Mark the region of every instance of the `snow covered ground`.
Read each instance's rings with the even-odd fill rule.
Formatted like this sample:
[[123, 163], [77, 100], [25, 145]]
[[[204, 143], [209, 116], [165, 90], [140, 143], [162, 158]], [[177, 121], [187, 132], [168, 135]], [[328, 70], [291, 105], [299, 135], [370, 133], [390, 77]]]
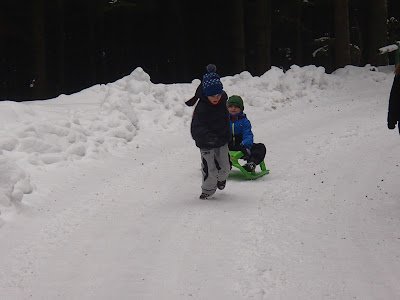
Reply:
[[317, 299], [400, 299], [400, 138], [397, 130], [389, 131], [386, 126], [388, 97], [393, 79], [393, 68], [347, 67], [329, 75], [322, 68], [294, 66], [286, 72], [273, 68], [260, 77], [254, 77], [246, 72], [221, 79], [228, 95], [239, 94], [245, 99], [245, 111], [252, 122], [256, 142], [263, 142], [267, 148], [266, 164], [271, 173], [254, 181], [246, 181], [237, 170], [232, 170], [226, 189], [218, 192], [210, 201], [199, 200], [201, 177], [199, 152], [191, 138], [189, 128], [193, 108], [186, 107], [184, 101], [191, 97], [199, 83], [165, 85], [151, 83], [149, 75], [139, 68], [117, 82], [95, 86], [75, 94], [44, 101], [18, 103], [0, 101], [0, 299]]

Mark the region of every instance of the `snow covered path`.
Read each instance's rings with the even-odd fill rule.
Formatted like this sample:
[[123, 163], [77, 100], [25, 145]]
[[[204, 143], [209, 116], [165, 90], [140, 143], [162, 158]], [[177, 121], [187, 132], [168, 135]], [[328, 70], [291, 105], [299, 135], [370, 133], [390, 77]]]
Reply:
[[268, 149], [266, 163], [271, 173], [254, 181], [243, 180], [237, 170], [233, 170], [225, 190], [217, 192], [213, 199], [204, 201], [198, 199], [201, 179], [199, 153], [190, 137], [188, 128], [183, 132], [146, 131], [143, 127], [128, 148], [116, 156], [109, 155], [94, 163], [89, 159], [44, 173], [40, 168], [31, 176], [36, 179], [37, 192], [24, 196], [19, 215], [2, 226], [0, 232], [0, 297], [7, 300], [22, 299], [236, 299], [400, 299], [400, 214], [399, 163], [400, 137], [385, 127], [387, 99], [380, 90], [374, 95], [374, 89], [356, 85], [352, 91], [350, 82], [346, 90], [325, 91], [325, 98], [312, 102], [285, 103], [276, 110], [260, 112], [260, 107], [247, 106], [246, 111], [252, 122], [257, 142], [264, 142]]
[[275, 171], [269, 179], [268, 197], [261, 197], [263, 221], [259, 228], [266, 233], [258, 235], [263, 238], [258, 268], [259, 286], [265, 299], [397, 299], [400, 295], [400, 256], [398, 250], [400, 246], [400, 191], [398, 187], [399, 163], [398, 157], [399, 143], [397, 135], [388, 136], [387, 130], [380, 121], [386, 114], [385, 100], [377, 99], [367, 103], [359, 101], [355, 104], [338, 97], [335, 104], [331, 102], [319, 103], [313, 108], [314, 112], [309, 114], [310, 107], [291, 113], [285, 121], [276, 121], [281, 134], [273, 135], [277, 140], [271, 140], [271, 169]]
[[[54, 177], [56, 184], [63, 175], [67, 179], [64, 186], [56, 186], [53, 194], [43, 196], [54, 198], [54, 203], [65, 203], [66, 207], [56, 204], [46, 207], [45, 211], [27, 213], [26, 222], [15, 224], [13, 228], [7, 228], [7, 234], [1, 237], [4, 241], [11, 240], [11, 244], [1, 255], [1, 276], [8, 279], [0, 287], [0, 294], [8, 295], [8, 299], [55, 299], [109, 299], [116, 296], [120, 299], [183, 299], [187, 297], [205, 299], [214, 294], [219, 299], [240, 299], [239, 286], [242, 265], [248, 258], [240, 259], [246, 249], [250, 221], [256, 212], [256, 204], [250, 199], [241, 199], [240, 195], [222, 192], [211, 201], [198, 200], [200, 172], [197, 168], [198, 152], [189, 140], [188, 146], [173, 153], [167, 152], [149, 163], [148, 149], [135, 150], [135, 159], [119, 159], [114, 157], [97, 168], [78, 168], [50, 175], [42, 180], [48, 184]], [[179, 173], [179, 181], [167, 180], [171, 171]]]

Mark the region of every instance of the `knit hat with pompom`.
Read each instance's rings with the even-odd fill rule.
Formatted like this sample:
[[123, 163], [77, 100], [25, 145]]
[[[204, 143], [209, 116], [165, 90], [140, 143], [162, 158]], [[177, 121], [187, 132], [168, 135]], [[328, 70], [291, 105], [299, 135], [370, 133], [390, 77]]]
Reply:
[[223, 86], [221, 80], [220, 82], [220, 77], [216, 72], [215, 74], [216, 68], [216, 66], [212, 64], [208, 64], [206, 68], [208, 72], [203, 77], [202, 84], [204, 96], [213, 96], [218, 94], [221, 95], [223, 90]]

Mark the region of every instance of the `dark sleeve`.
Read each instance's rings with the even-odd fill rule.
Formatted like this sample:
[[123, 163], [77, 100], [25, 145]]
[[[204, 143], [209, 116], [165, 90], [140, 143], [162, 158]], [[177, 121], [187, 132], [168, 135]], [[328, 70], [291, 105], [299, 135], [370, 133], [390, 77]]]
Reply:
[[194, 106], [197, 102], [201, 96], [202, 94], [202, 84], [200, 84], [197, 88], [194, 96], [185, 102], [186, 105], [189, 106]]
[[393, 125], [400, 121], [400, 76], [396, 75], [394, 79], [394, 80], [390, 94], [388, 112], [388, 120], [387, 118], [388, 125], [392, 124]]
[[191, 128], [191, 132], [194, 139], [194, 140], [198, 141], [202, 144], [206, 143], [205, 142], [206, 136], [208, 136], [209, 132], [208, 125], [203, 116], [204, 112], [199, 112], [199, 108], [193, 115], [193, 118]]
[[196, 126], [191, 126], [191, 132], [192, 136], [196, 143], [196, 144], [199, 148], [206, 149], [210, 149], [219, 147], [219, 139], [217, 134], [213, 133], [204, 121], [200, 118], [197, 118], [192, 121], [195, 121]]

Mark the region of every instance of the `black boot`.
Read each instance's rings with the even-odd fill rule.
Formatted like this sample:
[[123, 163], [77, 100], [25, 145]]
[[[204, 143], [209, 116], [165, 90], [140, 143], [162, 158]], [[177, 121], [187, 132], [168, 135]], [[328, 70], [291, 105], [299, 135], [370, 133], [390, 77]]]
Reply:
[[207, 198], [211, 196], [211, 195], [204, 193], [202, 193], [199, 198], [200, 199], [204, 200], [209, 199]]
[[219, 190], [223, 190], [225, 188], [226, 184], [226, 180], [222, 181], [218, 181], [217, 183], [217, 187]]
[[256, 164], [254, 162], [250, 161], [251, 162], [247, 162], [244, 166], [243, 164], [243, 168], [248, 172], [251, 172], [255, 170], [256, 166]]

